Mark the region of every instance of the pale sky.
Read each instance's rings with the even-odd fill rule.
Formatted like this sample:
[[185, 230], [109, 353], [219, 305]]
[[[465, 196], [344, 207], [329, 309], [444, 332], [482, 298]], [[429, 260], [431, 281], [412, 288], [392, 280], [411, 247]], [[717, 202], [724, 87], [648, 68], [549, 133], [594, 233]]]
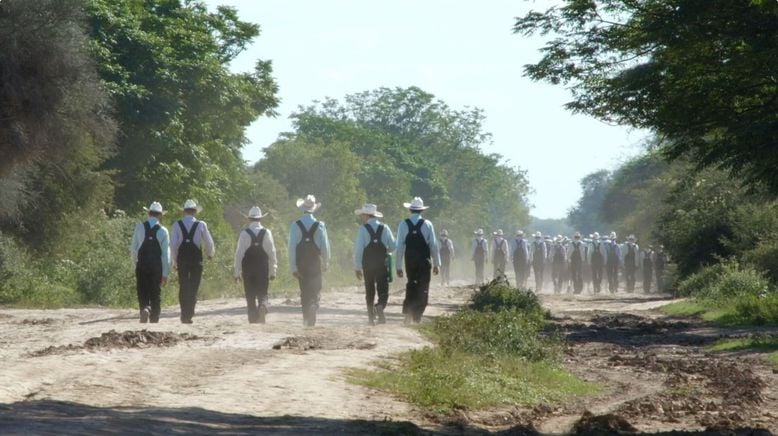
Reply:
[[378, 88], [417, 86], [447, 103], [452, 108], [477, 107], [485, 110], [484, 130], [493, 134], [493, 143], [484, 145], [483, 152], [501, 154], [508, 163], [525, 169], [534, 192], [530, 197], [533, 215], [542, 218], [562, 218], [580, 197], [580, 178], [600, 168], [613, 168], [629, 157], [638, 154], [647, 132], [606, 124], [582, 115], [572, 115], [562, 107], [571, 97], [566, 89], [532, 81], [522, 75], [522, 65], [538, 61], [543, 40], [539, 38], [526, 38], [512, 33], [513, 19], [531, 9], [545, 10], [553, 1], [473, 0], [206, 0], [208, 6], [229, 5], [237, 7], [241, 19], [261, 25], [261, 36], [232, 64], [235, 71], [250, 71], [256, 59], [271, 60], [281, 99], [277, 119], [261, 118], [247, 130], [251, 144], [244, 149], [244, 158], [252, 163], [262, 158], [262, 149], [273, 142], [281, 132], [292, 130], [289, 115], [298, 107], [326, 97], [341, 99], [346, 95]]

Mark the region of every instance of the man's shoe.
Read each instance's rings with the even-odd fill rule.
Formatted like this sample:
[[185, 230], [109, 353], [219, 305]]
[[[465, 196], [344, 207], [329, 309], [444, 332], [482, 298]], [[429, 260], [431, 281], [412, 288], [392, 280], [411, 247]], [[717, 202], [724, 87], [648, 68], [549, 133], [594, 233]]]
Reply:
[[140, 312], [140, 323], [148, 323], [150, 315], [150, 310], [148, 307], [144, 307]]
[[259, 305], [258, 312], [257, 316], [258, 322], [263, 324], [266, 322], [267, 308], [267, 307], [263, 305]]
[[408, 313], [406, 313], [404, 319], [404, 323], [405, 325], [409, 325], [412, 324], [413, 320], [413, 318], [412, 314]]
[[380, 324], [384, 324], [387, 322], [386, 321], [384, 313], [384, 307], [381, 305], [376, 305], [375, 308], [378, 319], [377, 323]]

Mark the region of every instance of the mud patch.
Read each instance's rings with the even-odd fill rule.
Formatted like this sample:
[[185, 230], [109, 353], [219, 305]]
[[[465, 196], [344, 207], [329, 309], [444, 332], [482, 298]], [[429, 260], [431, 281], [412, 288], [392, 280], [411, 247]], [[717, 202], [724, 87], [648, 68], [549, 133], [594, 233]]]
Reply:
[[33, 325], [31, 326], [40, 325], [51, 325], [57, 322], [57, 321], [51, 318], [39, 318], [37, 319], [24, 319], [18, 324], [25, 325]]
[[572, 434], [581, 435], [590, 435], [595, 434], [602, 435], [631, 433], [636, 433], [637, 429], [633, 426], [623, 417], [615, 414], [595, 415], [588, 411], [585, 411], [580, 419], [573, 425]]
[[144, 329], [139, 331], [130, 331], [118, 332], [114, 330], [104, 333], [99, 337], [94, 337], [86, 340], [83, 345], [78, 345], [70, 344], [62, 346], [52, 346], [30, 353], [30, 356], [35, 357], [79, 351], [85, 350], [90, 351], [118, 349], [164, 347], [170, 347], [184, 341], [200, 340], [204, 339], [198, 336], [185, 333], [150, 331]]
[[320, 350], [332, 350], [345, 349], [368, 350], [374, 349], [377, 345], [376, 343], [361, 340], [351, 341], [342, 341], [332, 338], [322, 338], [307, 336], [297, 336], [293, 337], [287, 337], [272, 345], [272, 349], [277, 350], [292, 350], [297, 351]]

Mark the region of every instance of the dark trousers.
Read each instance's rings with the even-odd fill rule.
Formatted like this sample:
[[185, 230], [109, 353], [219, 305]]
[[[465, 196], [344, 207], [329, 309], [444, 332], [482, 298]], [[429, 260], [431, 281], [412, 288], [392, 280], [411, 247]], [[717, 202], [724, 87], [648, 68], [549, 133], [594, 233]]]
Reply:
[[484, 274], [485, 260], [483, 259], [475, 259], [474, 261], [475, 265], [476, 285], [480, 285], [484, 283]]
[[612, 294], [613, 293], [617, 292], [619, 283], [618, 274], [619, 271], [618, 266], [618, 262], [614, 261], [606, 263], [606, 272], [608, 280], [609, 290]]
[[554, 261], [552, 265], [552, 279], [554, 287], [554, 291], [558, 293], [561, 292], [563, 286], [564, 270], [564, 261]]
[[431, 264], [428, 259], [422, 263], [410, 264], [406, 264], [406, 272], [407, 278], [405, 299], [403, 303], [403, 313], [412, 316], [415, 323], [420, 321], [428, 303], [429, 286], [431, 278]]
[[243, 271], [243, 275], [244, 291], [247, 303], [248, 323], [255, 323], [259, 322], [259, 307], [263, 306], [267, 309], [268, 299], [269, 277], [268, 272], [256, 271]]
[[602, 262], [596, 262], [592, 261], [592, 280], [594, 293], [599, 293], [601, 289], [601, 282], [602, 284], [604, 266]]
[[200, 284], [202, 276], [203, 268], [201, 264], [189, 264], [179, 263], [178, 267], [179, 289], [179, 298], [181, 310], [181, 322], [191, 322], [194, 314]]
[[632, 264], [626, 264], [624, 269], [625, 273], [626, 288], [627, 292], [634, 292], [635, 285], [636, 279], [636, 272], [637, 268]]
[[[389, 285], [389, 279], [387, 270], [385, 268], [372, 271], [365, 269], [364, 272], [364, 277], [366, 296], [366, 301], [369, 308], [378, 305], [385, 308], [388, 303]], [[375, 301], [376, 291], [378, 295], [378, 299], [377, 304]]]
[[574, 293], [578, 294], [582, 292], [583, 288], [583, 278], [582, 263], [581, 261], [573, 260], [570, 264], [571, 281], [572, 281]]
[[644, 266], [643, 271], [643, 285], [642, 283], [644, 293], [650, 293], [651, 286], [653, 273], [653, 268]]
[[441, 261], [440, 273], [441, 279], [441, 284], [446, 285], [450, 284], [450, 258], [443, 258], [442, 256]]
[[143, 271], [136, 266], [136, 277], [137, 295], [140, 309], [149, 308], [150, 312], [149, 321], [156, 324], [159, 320], [161, 309], [161, 280], [162, 276], [161, 269], [157, 271]]
[[542, 262], [533, 263], [533, 270], [535, 278], [535, 292], [541, 292], [543, 286], [544, 276], [544, 265]]
[[322, 275], [320, 271], [317, 273], [308, 273], [304, 274], [300, 273], [299, 281], [301, 302], [304, 320], [307, 325], [311, 326], [315, 325], [316, 319], [316, 312], [319, 307], [320, 295], [322, 287]]
[[505, 257], [499, 255], [494, 257], [493, 262], [493, 278], [496, 278], [506, 273], [506, 261]]
[[657, 292], [661, 293], [664, 292], [664, 268], [662, 267], [656, 267], [655, 270], [656, 282]]
[[516, 285], [519, 288], [525, 288], [526, 286], [527, 277], [529, 272], [528, 264], [526, 262], [514, 260], [513, 265], [515, 277]]

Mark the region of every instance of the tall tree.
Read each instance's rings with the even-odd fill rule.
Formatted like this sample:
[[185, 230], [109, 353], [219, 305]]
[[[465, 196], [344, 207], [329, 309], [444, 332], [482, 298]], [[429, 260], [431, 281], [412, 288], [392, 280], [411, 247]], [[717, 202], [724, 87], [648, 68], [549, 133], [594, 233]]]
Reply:
[[241, 150], [246, 141], [243, 129], [261, 115], [271, 115], [278, 102], [276, 95], [277, 90], [269, 61], [257, 61], [254, 72], [237, 74], [229, 72], [228, 64], [259, 34], [259, 26], [239, 20], [235, 9], [221, 6], [213, 13], [200, 1], [160, 0], [134, 1], [87, 0], [94, 52], [99, 62], [99, 72], [116, 103], [121, 132], [116, 155], [107, 165], [116, 172], [118, 206], [134, 208], [153, 199], [177, 203], [186, 197], [193, 197], [210, 206], [218, 205], [245, 181]]
[[543, 12], [531, 12], [516, 20], [515, 32], [526, 35], [538, 33], [554, 35], [542, 50], [543, 56], [539, 62], [526, 66], [526, 74], [533, 79], [566, 85], [572, 90], [574, 99], [566, 106], [571, 110], [592, 115], [603, 120], [654, 130], [667, 139], [660, 149], [670, 158], [687, 157], [699, 167], [716, 166], [724, 168], [748, 186], [766, 185], [774, 194], [778, 192], [778, 178], [774, 175], [778, 160], [778, 2], [769, 0], [563, 0], [562, 5]]
[[568, 213], [568, 221], [571, 226], [578, 231], [590, 233], [608, 231], [609, 223], [603, 219], [602, 212], [605, 199], [611, 184], [611, 173], [607, 170], [599, 170], [588, 175], [583, 178], [580, 183], [582, 188], [582, 195], [576, 206], [570, 209]]

